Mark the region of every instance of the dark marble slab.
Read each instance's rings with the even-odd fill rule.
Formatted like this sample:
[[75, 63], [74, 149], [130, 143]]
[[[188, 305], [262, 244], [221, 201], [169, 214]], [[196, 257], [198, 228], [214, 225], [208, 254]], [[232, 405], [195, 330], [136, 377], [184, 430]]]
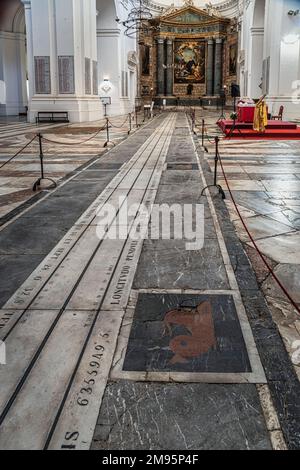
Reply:
[[161, 183], [161, 185], [178, 185], [179, 188], [183, 185], [197, 184], [199, 187], [200, 181], [200, 173], [199, 171], [191, 170], [174, 170], [170, 171], [165, 171], [162, 176]]
[[235, 306], [232, 296], [218, 295], [198, 295], [154, 294], [139, 294], [123, 368], [126, 371], [156, 372], [161, 371], [209, 373], [236, 373], [251, 372], [251, 368]]
[[104, 184], [107, 185], [107, 183], [111, 181], [117, 173], [117, 171], [111, 170], [102, 169], [100, 170], [96, 169], [92, 170], [93, 169], [88, 169], [75, 178], [74, 181], [78, 182], [79, 181], [87, 181], [91, 180], [100, 181]]
[[105, 392], [92, 446], [92, 450], [189, 450], [272, 450], [260, 405], [256, 387], [249, 384], [241, 385], [173, 384], [157, 384], [137, 383], [124, 381], [116, 383], [110, 383]]
[[0, 232], [0, 255], [23, 254], [48, 254], [49, 244], [56, 245], [64, 236], [67, 233], [68, 229], [67, 223], [62, 219], [57, 223], [53, 224], [53, 221], [46, 218], [44, 220], [30, 221], [26, 218], [19, 218], [12, 224], [7, 226], [4, 230]]
[[[167, 227], [168, 229], [167, 231], [163, 220], [160, 219], [159, 226], [151, 221], [149, 224], [149, 238], [157, 240], [162, 240], [167, 238], [173, 240], [178, 239], [177, 230], [181, 234], [182, 238], [185, 242], [189, 242], [185, 235], [184, 220], [184, 212], [182, 212], [182, 217], [179, 223], [177, 220], [175, 225], [174, 217], [170, 217], [170, 223]], [[212, 218], [206, 210], [204, 216], [204, 220], [196, 218], [196, 209], [195, 205], [192, 209], [192, 227], [193, 233], [196, 233], [196, 221], [199, 225], [199, 219], [202, 227], [203, 228], [205, 240], [212, 239], [217, 239], [217, 236]]]
[[1, 279], [0, 288], [0, 307], [2, 307], [9, 299], [18, 287], [22, 285], [35, 268], [41, 263], [44, 258], [44, 255], [34, 255], [30, 254], [24, 255], [16, 254], [18, 255], [0, 255], [0, 275]]
[[64, 226], [71, 228], [81, 215], [90, 205], [96, 198], [98, 193], [91, 193], [85, 196], [79, 193], [79, 194], [71, 196], [62, 196], [52, 197], [51, 199], [47, 199], [40, 205], [34, 207], [21, 218], [23, 219], [27, 219], [30, 226], [33, 219], [37, 221], [34, 223], [41, 223], [48, 218], [52, 218], [54, 223], [63, 216], [63, 219]]
[[170, 204], [183, 204], [196, 203], [203, 204], [208, 207], [207, 198], [201, 198], [201, 194], [203, 187], [200, 182], [192, 182], [187, 185], [170, 184], [166, 185], [161, 185], [157, 193], [156, 199], [156, 203], [159, 204], [167, 203]]
[[101, 160], [101, 161], [98, 162], [92, 165], [91, 165], [89, 169], [94, 170], [117, 170], [121, 168], [123, 164], [121, 163], [112, 163], [108, 162], [106, 163]]
[[204, 248], [199, 251], [186, 251], [185, 240], [160, 240], [156, 241], [150, 240], [145, 240], [143, 249], [134, 282], [134, 287], [138, 289], [152, 288], [175, 289], [230, 289], [226, 272], [217, 241], [212, 239], [205, 240]]
[[179, 163], [168, 163], [167, 168], [167, 170], [176, 170], [174, 171], [182, 170], [199, 171], [199, 167], [198, 164], [192, 163], [184, 163], [177, 162]]

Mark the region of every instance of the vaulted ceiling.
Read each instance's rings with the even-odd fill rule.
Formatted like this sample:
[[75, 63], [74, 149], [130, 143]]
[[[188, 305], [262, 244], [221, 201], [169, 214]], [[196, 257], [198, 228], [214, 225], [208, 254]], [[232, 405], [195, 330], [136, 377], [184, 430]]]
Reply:
[[2, 31], [6, 31], [11, 32], [15, 30], [15, 22], [16, 16], [18, 12], [23, 6], [22, 2], [19, 0], [0, 0], [0, 30]]

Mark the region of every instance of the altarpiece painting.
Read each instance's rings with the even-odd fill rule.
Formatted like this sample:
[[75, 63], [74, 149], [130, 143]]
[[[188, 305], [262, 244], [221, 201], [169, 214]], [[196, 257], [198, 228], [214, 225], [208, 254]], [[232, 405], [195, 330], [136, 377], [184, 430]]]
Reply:
[[175, 62], [175, 71], [174, 73], [175, 83], [187, 84], [192, 83], [205, 83], [205, 43], [202, 41], [198, 41], [176, 40], [174, 54]]

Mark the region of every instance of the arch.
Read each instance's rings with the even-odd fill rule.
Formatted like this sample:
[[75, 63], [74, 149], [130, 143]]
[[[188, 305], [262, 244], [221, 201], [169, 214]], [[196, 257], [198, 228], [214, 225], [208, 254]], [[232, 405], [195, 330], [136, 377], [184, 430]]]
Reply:
[[0, 19], [0, 86], [0, 115], [17, 115], [25, 113], [28, 103], [27, 70], [26, 37], [25, 12], [23, 3], [19, 0], [2, 0]]
[[21, 4], [16, 12], [16, 13], [13, 20], [13, 32], [19, 33], [26, 34], [26, 28], [25, 17], [25, 13], [23, 4]]
[[0, 31], [21, 33], [25, 34], [25, 19], [24, 6], [21, 0], [2, 0], [0, 18]]

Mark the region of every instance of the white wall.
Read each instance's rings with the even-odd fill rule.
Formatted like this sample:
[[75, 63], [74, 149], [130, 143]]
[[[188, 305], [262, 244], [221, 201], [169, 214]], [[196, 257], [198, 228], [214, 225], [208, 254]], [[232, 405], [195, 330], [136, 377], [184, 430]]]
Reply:
[[[100, 101], [100, 96], [109, 96], [113, 99], [109, 111], [110, 115], [119, 115], [133, 110], [136, 93], [136, 69], [128, 64], [128, 52], [136, 50], [136, 41], [124, 36], [124, 28], [122, 24], [116, 22], [116, 18], [127, 19], [128, 12], [126, 8], [126, 0], [122, 3], [118, 0], [22, 0], [25, 6], [25, 11], [27, 35], [27, 65], [30, 85], [29, 98], [29, 120], [33, 122], [39, 111], [68, 111], [71, 122], [93, 121], [103, 117], [103, 107]], [[35, 81], [35, 68], [34, 57], [50, 57], [51, 83], [50, 93], [39, 94]], [[67, 57], [74, 56], [75, 88], [72, 92], [60, 92], [60, 78], [58, 60], [61, 56]], [[90, 59], [91, 91], [86, 86], [86, 59]], [[122, 71], [128, 74], [128, 93], [122, 93]], [[93, 86], [93, 62], [98, 62], [98, 72], [96, 91]], [[104, 78], [109, 78], [111, 89], [105, 92], [101, 88]], [[20, 0], [10, 0], [16, 3]]]
[[[242, 94], [256, 98], [263, 93], [257, 88], [259, 74], [263, 69], [263, 60], [269, 60], [269, 68], [267, 88], [268, 94], [267, 99], [271, 112], [277, 113], [281, 104], [285, 107], [284, 119], [300, 119], [300, 99], [297, 101], [293, 87], [300, 78], [300, 15], [296, 16], [288, 16], [289, 10], [300, 10], [300, 0], [265, 0], [265, 13], [262, 27], [261, 21], [264, 15], [255, 15], [260, 11], [263, 0], [251, 0], [244, 3], [242, 30], [242, 48], [245, 53], [245, 61], [241, 69], [241, 78]], [[298, 41], [295, 35], [299, 36]]]
[[[287, 14], [289, 10], [295, 10], [300, 9], [300, 2], [297, 0], [269, 0], [267, 13], [269, 26], [267, 30], [266, 45], [264, 53], [265, 57], [270, 56], [270, 75], [269, 102], [276, 112], [282, 103], [285, 107], [285, 117], [292, 118], [300, 118], [300, 99], [298, 104], [293, 102], [293, 84], [300, 79], [300, 15], [294, 17]], [[276, 33], [276, 27], [278, 28]]]
[[[51, 81], [51, 92], [43, 94], [37, 92], [37, 86], [35, 79], [34, 62], [30, 68], [30, 81], [33, 85], [32, 96], [30, 101], [29, 118], [33, 122], [39, 111], [69, 111], [70, 121], [79, 122], [99, 119], [100, 113], [100, 105], [98, 96], [93, 93], [93, 61], [97, 61], [96, 32], [96, 0], [31, 0], [27, 5], [26, 23], [27, 27], [27, 36], [32, 46], [31, 57], [50, 57]], [[72, 69], [70, 66], [69, 83], [73, 84], [72, 75], [74, 75], [74, 85], [68, 89], [60, 87], [59, 64], [59, 57], [73, 57], [74, 63], [74, 74], [70, 73]], [[86, 58], [90, 60], [91, 92], [89, 93], [85, 85], [86, 79], [85, 63]]]
[[[128, 66], [128, 53], [131, 51], [136, 51], [136, 40], [127, 37], [124, 33], [124, 27], [121, 22], [126, 20], [129, 12], [121, 2], [112, 0], [97, 0], [97, 37], [98, 53], [99, 75], [99, 95], [102, 97], [110, 97], [112, 105], [108, 106], [107, 111], [109, 115], [118, 115], [133, 111], [136, 92], [136, 69]], [[127, 73], [128, 81], [128, 93], [125, 97], [122, 92], [122, 73]], [[134, 84], [130, 83], [130, 77]], [[118, 17], [119, 22], [115, 21]]]

